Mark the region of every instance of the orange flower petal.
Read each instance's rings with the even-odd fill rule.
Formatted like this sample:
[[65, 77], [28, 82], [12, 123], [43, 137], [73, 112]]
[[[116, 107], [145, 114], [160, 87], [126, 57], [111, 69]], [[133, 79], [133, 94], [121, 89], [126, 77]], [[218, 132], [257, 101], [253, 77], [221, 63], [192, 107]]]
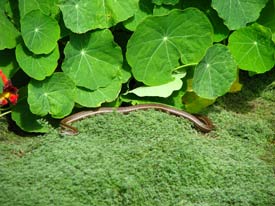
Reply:
[[5, 86], [9, 81], [5, 75], [2, 71], [1, 69], [0, 71], [0, 77], [1, 77], [4, 84]]

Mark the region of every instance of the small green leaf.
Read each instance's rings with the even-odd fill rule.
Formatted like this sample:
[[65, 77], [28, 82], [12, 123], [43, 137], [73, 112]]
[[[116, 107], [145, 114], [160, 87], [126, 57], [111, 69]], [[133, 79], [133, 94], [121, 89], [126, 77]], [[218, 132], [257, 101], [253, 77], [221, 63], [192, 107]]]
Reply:
[[56, 48], [57, 40], [59, 39], [60, 35], [60, 29], [57, 21], [54, 19], [48, 16], [44, 15], [41, 11], [37, 10], [34, 10], [25, 15], [21, 21], [21, 30], [23, 39], [25, 44], [29, 50], [36, 54], [48, 54]]
[[133, 16], [138, 8], [138, 0], [133, 0], [129, 1], [125, 0], [79, 0], [62, 0], [59, 4], [60, 9], [61, 9], [66, 27], [76, 33], [84, 33], [90, 30], [99, 28], [101, 29], [106, 28], [110, 28], [118, 23], [128, 19]]
[[29, 102], [31, 112], [35, 114], [40, 116], [44, 116], [49, 113], [52, 117], [57, 118], [62, 118], [65, 116], [70, 114], [74, 106], [75, 89], [75, 85], [69, 77], [63, 73], [59, 72], [60, 73], [55, 73], [51, 76], [42, 81], [33, 80], [32, 79], [28, 85], [28, 104]]
[[65, 55], [65, 58], [62, 65], [62, 70], [67, 74], [73, 79], [77, 86], [84, 87], [91, 90], [95, 90], [99, 88], [103, 88], [110, 84], [120, 71], [123, 61], [121, 49], [114, 43], [112, 33], [107, 29], [87, 33], [80, 35], [72, 35], [69, 42], [66, 46], [64, 51]]
[[184, 64], [197, 63], [203, 56], [206, 50], [212, 43], [213, 30], [208, 18], [200, 11], [194, 8], [190, 8], [183, 11], [175, 10], [164, 16], [152, 16], [148, 17], [139, 25], [129, 41], [127, 47], [127, 58], [128, 62], [132, 68], [133, 76], [139, 81], [151, 86], [163, 84], [173, 80], [172, 72], [179, 64], [180, 59]]
[[30, 111], [29, 106], [27, 102], [27, 89], [28, 88], [24, 87], [19, 90], [19, 99], [17, 103], [13, 108], [12, 106], [12, 114], [11, 116], [12, 118], [21, 129], [28, 132], [38, 132], [45, 133], [49, 131], [49, 129], [41, 124], [39, 121], [42, 118], [39, 116], [35, 115]]
[[187, 88], [181, 88], [183, 89], [173, 92], [170, 96], [165, 98], [161, 97], [139, 97], [133, 94], [134, 93], [129, 93], [125, 95], [121, 95], [120, 98], [123, 102], [131, 103], [132, 105], [141, 104], [156, 103], [160, 103], [170, 105], [179, 109], [183, 109], [184, 107], [182, 100], [183, 95], [185, 94], [185, 89]]
[[31, 11], [35, 10], [39, 10], [46, 15], [54, 17], [54, 16], [58, 14], [59, 10], [59, 9], [57, 6], [57, 4], [58, 0], [19, 0], [19, 4], [20, 16], [22, 17]]
[[178, 1], [180, 0], [152, 0], [153, 3], [157, 5], [167, 4], [170, 5], [174, 5], [180, 2]]
[[239, 67], [244, 70], [251, 71], [257, 73], [263, 73], [273, 68], [275, 62], [274, 57], [275, 46], [272, 40], [272, 33], [270, 29], [265, 27], [258, 24], [254, 24], [252, 25], [238, 30], [231, 34], [229, 38], [229, 42], [228, 46]]
[[42, 80], [51, 75], [54, 71], [57, 66], [57, 62], [59, 58], [59, 54], [58, 45], [51, 53], [47, 54], [36, 55], [29, 51], [24, 45], [20, 44], [18, 44], [16, 48], [16, 58], [20, 66], [27, 75], [37, 80]]
[[98, 107], [103, 103], [107, 102], [111, 102], [115, 100], [118, 96], [121, 89], [121, 82], [117, 80], [112, 82], [111, 83], [111, 84], [106, 87], [102, 88], [98, 88], [98, 89], [93, 91], [83, 88], [81, 88], [77, 87], [76, 92], [77, 97], [76, 98], [76, 103], [86, 107]]
[[0, 51], [0, 69], [2, 69], [5, 74], [9, 80], [12, 76], [18, 71], [19, 67], [16, 60], [15, 55], [15, 51], [14, 49], [10, 50], [6, 50], [8, 49]]
[[10, 49], [15, 47], [17, 43], [17, 38], [18, 38], [20, 33], [17, 30], [14, 26], [8, 19], [2, 10], [0, 10], [0, 50], [2, 50], [8, 48]]
[[212, 6], [218, 13], [221, 18], [225, 20], [225, 25], [227, 25], [230, 30], [235, 30], [244, 27], [249, 23], [254, 21], [258, 19], [260, 12], [264, 7], [268, 0], [252, 0], [254, 1], [248, 0], [228, 0], [224, 1], [218, 0], [212, 0]]
[[128, 92], [129, 93], [133, 93], [138, 96], [141, 97], [146, 97], [144, 96], [151, 97], [155, 96], [162, 97], [168, 97], [175, 91], [181, 89], [183, 83], [181, 79], [182, 78], [186, 75], [186, 73], [184, 74], [180, 74], [172, 75], [176, 78], [174, 80], [165, 84], [156, 86], [149, 86], [151, 87], [145, 86], [139, 87]]
[[237, 75], [237, 66], [227, 47], [223, 45], [219, 44], [215, 44], [215, 45], [209, 48], [205, 56], [199, 64], [195, 68], [193, 80], [192, 85], [194, 92], [199, 96], [203, 98], [210, 99], [214, 99], [225, 94], [225, 93], [229, 91], [231, 86], [235, 80]]

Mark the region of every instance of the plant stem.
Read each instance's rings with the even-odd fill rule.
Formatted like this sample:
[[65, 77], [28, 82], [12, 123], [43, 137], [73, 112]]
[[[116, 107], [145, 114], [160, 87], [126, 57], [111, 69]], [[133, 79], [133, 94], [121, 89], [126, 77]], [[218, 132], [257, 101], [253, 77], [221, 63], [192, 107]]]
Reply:
[[180, 66], [175, 68], [174, 70], [176, 70], [187, 67], [191, 66], [195, 66], [198, 64], [196, 63], [192, 63], [190, 64], [180, 65]]
[[10, 110], [8, 111], [7, 111], [3, 113], [0, 114], [0, 118], [6, 115], [7, 114], [11, 113], [11, 110]]

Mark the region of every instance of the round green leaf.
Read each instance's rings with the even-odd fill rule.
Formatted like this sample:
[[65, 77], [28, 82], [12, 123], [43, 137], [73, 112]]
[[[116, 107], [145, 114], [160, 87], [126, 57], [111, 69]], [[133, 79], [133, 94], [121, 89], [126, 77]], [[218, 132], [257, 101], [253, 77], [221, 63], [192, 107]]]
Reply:
[[133, 0], [129, 1], [125, 0], [68, 0], [62, 0], [59, 4], [60, 9], [61, 9], [66, 27], [76, 33], [83, 33], [93, 29], [101, 28], [108, 28], [133, 16], [135, 12], [138, 8], [138, 0]]
[[0, 50], [2, 50], [8, 48], [13, 48], [16, 46], [17, 42], [18, 41], [16, 41], [19, 36], [19, 33], [12, 23], [10, 22], [6, 16], [3, 11], [0, 10]]
[[38, 10], [34, 10], [25, 15], [21, 21], [21, 30], [23, 39], [25, 44], [29, 50], [36, 54], [47, 54], [51, 52], [56, 46], [58, 40], [60, 36], [60, 29], [57, 21], [54, 19], [50, 17], [45, 15]]
[[52, 117], [57, 118], [62, 118], [65, 116], [70, 114], [74, 106], [75, 85], [71, 79], [65, 74], [60, 72], [61, 73], [55, 73], [51, 76], [42, 81], [33, 80], [32, 79], [28, 85], [28, 104], [29, 102], [31, 112], [35, 114], [40, 116], [44, 116], [49, 113]]
[[51, 53], [47, 54], [36, 55], [29, 51], [24, 45], [20, 44], [18, 44], [16, 48], [16, 58], [20, 66], [27, 75], [37, 80], [42, 80], [46, 78], [44, 77], [50, 76], [54, 71], [57, 66], [57, 62], [59, 58], [59, 54], [58, 45]]
[[130, 39], [127, 46], [127, 59], [132, 69], [133, 74], [136, 79], [148, 85], [152, 86], [167, 83], [173, 79], [172, 72], [179, 64], [180, 59], [184, 64], [197, 63], [203, 56], [206, 50], [212, 43], [213, 29], [207, 17], [200, 11], [194, 8], [190, 8], [183, 11], [175, 10], [164, 16], [152, 16], [148, 17], [137, 27], [135, 32]]
[[220, 44], [216, 44], [208, 49], [206, 54], [202, 61], [197, 65], [195, 69], [194, 74], [192, 85], [193, 89], [197, 95], [203, 98], [210, 99], [214, 99], [225, 94], [225, 93], [229, 91], [231, 86], [234, 82], [236, 78], [237, 74], [237, 66], [230, 52], [226, 46]]
[[254, 1], [248, 0], [227, 0], [223, 1], [219, 0], [212, 0], [212, 6], [218, 13], [221, 18], [224, 19], [225, 25], [227, 25], [230, 30], [235, 30], [246, 26], [246, 24], [254, 21], [258, 19], [260, 12], [264, 7], [268, 0], [252, 0]]
[[111, 32], [107, 28], [106, 30], [102, 30], [88, 33], [80, 35], [72, 35], [69, 42], [66, 46], [64, 51], [65, 55], [65, 58], [62, 66], [62, 70], [72, 78], [78, 87], [79, 86], [84, 87], [93, 90], [109, 85], [118, 74], [122, 66], [123, 61], [121, 49], [113, 41], [113, 37]]
[[11, 116], [12, 118], [21, 129], [28, 132], [36, 132], [45, 133], [49, 131], [49, 128], [42, 125], [41, 122], [39, 122], [41, 119], [41, 117], [33, 114], [30, 110], [27, 101], [27, 89], [26, 87], [19, 89], [19, 99], [17, 103], [13, 108], [12, 106], [12, 112]]
[[77, 87], [76, 92], [77, 97], [76, 98], [76, 103], [77, 103], [85, 107], [99, 107], [102, 103], [107, 102], [111, 102], [115, 100], [118, 96], [121, 89], [121, 82], [117, 80], [112, 82], [111, 83], [111, 84], [106, 87], [102, 88], [98, 88], [98, 89], [93, 91], [83, 88], [81, 88]]
[[239, 67], [244, 70], [251, 71], [257, 73], [263, 73], [273, 68], [275, 62], [274, 57], [275, 46], [272, 40], [272, 33], [270, 29], [260, 25], [255, 24], [248, 27], [243, 28], [232, 33], [229, 38], [229, 42], [228, 46]]
[[182, 78], [187, 74], [186, 73], [182, 74], [178, 74], [172, 75], [176, 78], [174, 80], [165, 84], [156, 86], [149, 86], [151, 87], [145, 86], [139, 87], [132, 90], [127, 93], [133, 93], [138, 96], [141, 97], [149, 96], [154, 97], [152, 96], [165, 97], [169, 97], [173, 92], [178, 90], [182, 88], [183, 83], [181, 79]]

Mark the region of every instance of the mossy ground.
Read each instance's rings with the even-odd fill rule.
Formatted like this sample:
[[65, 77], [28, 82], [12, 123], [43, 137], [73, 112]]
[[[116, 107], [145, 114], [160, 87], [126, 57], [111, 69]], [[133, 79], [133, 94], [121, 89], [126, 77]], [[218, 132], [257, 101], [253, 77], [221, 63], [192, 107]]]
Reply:
[[195, 130], [189, 122], [184, 119], [155, 111], [146, 111], [135, 112], [128, 115], [110, 114], [93, 117], [76, 123], [81, 133], [77, 136], [60, 137], [57, 130], [53, 130], [50, 135], [31, 137], [17, 137], [12, 133], [8, 132], [3, 119], [0, 126], [0, 205], [137, 205], [229, 206], [233, 205], [244, 206], [271, 206], [275, 204], [275, 71], [267, 74], [243, 79], [244, 87], [242, 92], [227, 95], [217, 100], [215, 104], [204, 111], [213, 121], [216, 127], [214, 131], [205, 135]]

